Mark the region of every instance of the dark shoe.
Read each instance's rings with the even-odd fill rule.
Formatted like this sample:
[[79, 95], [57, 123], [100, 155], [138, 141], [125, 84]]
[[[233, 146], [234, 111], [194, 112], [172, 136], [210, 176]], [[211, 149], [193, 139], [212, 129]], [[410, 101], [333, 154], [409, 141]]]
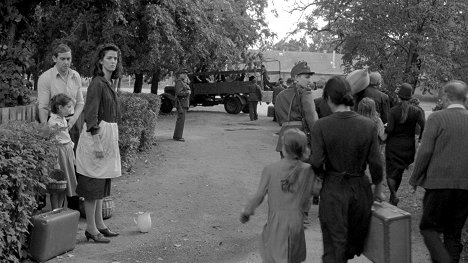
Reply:
[[185, 142], [185, 139], [183, 138], [173, 138], [173, 140], [178, 141]]
[[395, 206], [397, 206], [399, 202], [399, 198], [393, 195], [390, 195], [389, 203]]
[[98, 229], [98, 231], [106, 237], [115, 237], [119, 235], [119, 233], [115, 232], [112, 231], [107, 228], [103, 229]]
[[90, 238], [91, 239], [94, 240], [95, 243], [110, 243], [110, 240], [104, 237], [101, 233], [94, 235], [90, 234], [89, 232], [85, 231], [85, 236], [88, 242]]

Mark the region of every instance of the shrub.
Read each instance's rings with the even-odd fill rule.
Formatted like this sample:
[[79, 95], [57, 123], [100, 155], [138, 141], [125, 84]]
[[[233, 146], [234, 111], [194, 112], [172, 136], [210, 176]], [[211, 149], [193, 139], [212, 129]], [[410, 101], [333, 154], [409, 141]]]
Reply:
[[37, 207], [36, 197], [37, 193], [41, 192], [45, 193], [46, 185], [49, 181], [47, 176], [48, 172], [56, 162], [57, 154], [56, 148], [50, 139], [51, 134], [46, 125], [35, 123], [10, 122], [6, 125], [0, 125], [0, 176], [0, 221], [0, 262], [18, 262], [26, 256], [25, 245], [31, 216]]
[[160, 100], [159, 96], [155, 94], [138, 94], [125, 92], [121, 92], [119, 97], [121, 110], [121, 118], [119, 122], [119, 145], [122, 161], [123, 168], [130, 169], [136, 160], [136, 155], [138, 151], [150, 148], [154, 140], [157, 116], [158, 112], [159, 112]]
[[156, 125], [157, 118], [159, 111], [161, 101], [159, 96], [155, 94], [143, 93], [134, 94], [133, 95], [144, 99], [148, 101], [148, 105], [147, 112], [142, 115], [143, 117], [144, 129], [142, 130], [139, 149], [142, 150], [148, 149], [152, 145], [154, 141]]
[[120, 103], [121, 117], [118, 124], [119, 130], [119, 145], [122, 162], [122, 165], [126, 168], [131, 168], [131, 167], [136, 159], [136, 154], [140, 145], [141, 134], [144, 129], [143, 115], [147, 113], [148, 106], [148, 102], [140, 97], [134, 96], [130, 93], [122, 93], [119, 97]]

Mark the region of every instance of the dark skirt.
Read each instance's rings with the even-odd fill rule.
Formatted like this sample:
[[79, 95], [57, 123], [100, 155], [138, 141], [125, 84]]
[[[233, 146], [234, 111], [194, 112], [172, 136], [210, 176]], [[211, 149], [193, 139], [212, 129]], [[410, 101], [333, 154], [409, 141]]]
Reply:
[[386, 146], [385, 150], [386, 164], [398, 168], [402, 168], [406, 169], [411, 164], [414, 162], [415, 151], [415, 137], [413, 136], [411, 137], [390, 137], [387, 139]]
[[86, 200], [97, 200], [102, 199], [105, 197], [110, 196], [111, 183], [111, 179], [100, 179], [88, 177], [83, 175], [79, 173], [76, 173], [77, 177], [77, 185], [76, 192], [78, 196], [82, 197]]

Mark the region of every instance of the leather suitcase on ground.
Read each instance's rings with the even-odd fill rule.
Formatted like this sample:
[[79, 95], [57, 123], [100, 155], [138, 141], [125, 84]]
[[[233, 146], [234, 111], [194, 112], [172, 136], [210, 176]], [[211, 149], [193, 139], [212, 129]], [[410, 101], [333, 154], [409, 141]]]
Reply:
[[267, 113], [267, 117], [274, 117], [275, 112], [274, 110], [274, 106], [268, 106]]
[[363, 254], [370, 260], [377, 263], [411, 263], [411, 214], [401, 209], [386, 202], [374, 202], [372, 209], [372, 215], [369, 232], [364, 248]]
[[55, 210], [34, 216], [31, 218], [32, 227], [30, 239], [29, 253], [32, 258], [37, 261], [42, 262], [46, 261], [54, 257], [74, 249], [76, 242], [76, 238], [80, 213], [74, 210], [61, 208]]

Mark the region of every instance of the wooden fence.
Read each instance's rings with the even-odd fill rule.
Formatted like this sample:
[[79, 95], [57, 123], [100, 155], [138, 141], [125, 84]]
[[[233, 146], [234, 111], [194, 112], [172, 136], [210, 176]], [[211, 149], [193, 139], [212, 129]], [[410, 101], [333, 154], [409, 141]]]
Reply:
[[36, 121], [38, 118], [38, 112], [37, 105], [35, 104], [29, 104], [31, 105], [21, 106], [2, 108], [0, 108], [0, 124], [4, 124], [9, 122], [12, 121], [24, 121], [29, 122]]

